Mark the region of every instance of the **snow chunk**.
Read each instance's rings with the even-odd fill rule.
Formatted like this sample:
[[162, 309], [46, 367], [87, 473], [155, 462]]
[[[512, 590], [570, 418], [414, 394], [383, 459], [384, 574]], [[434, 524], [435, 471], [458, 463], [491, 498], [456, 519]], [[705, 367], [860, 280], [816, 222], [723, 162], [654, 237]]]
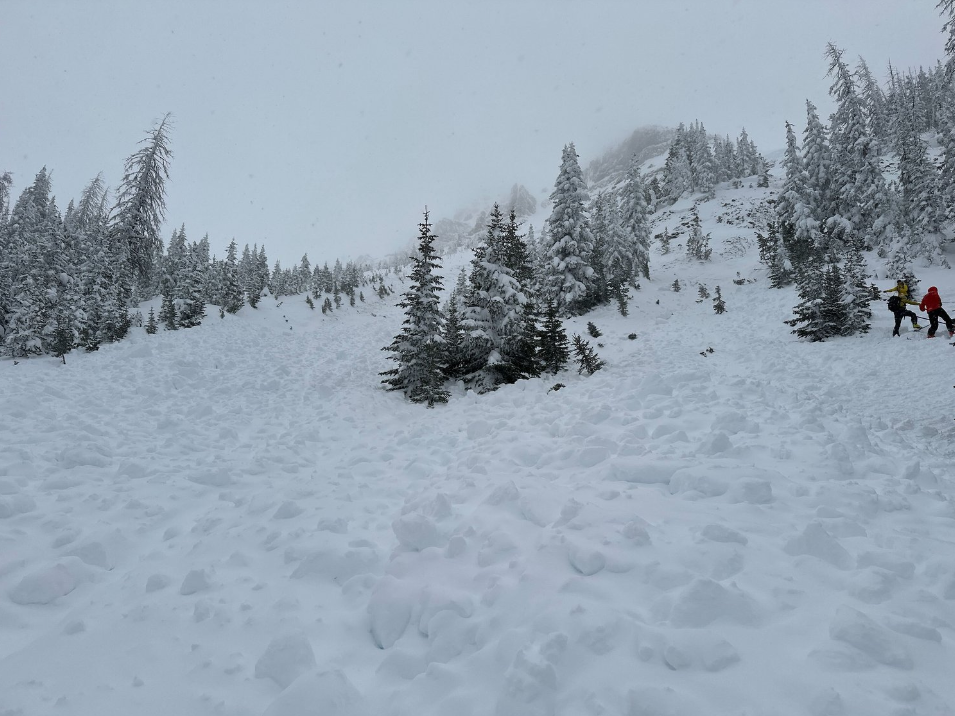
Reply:
[[420, 513], [401, 516], [392, 523], [392, 527], [400, 544], [407, 549], [414, 551], [420, 551], [429, 547], [441, 545], [443, 541], [434, 520]]
[[210, 589], [211, 585], [207, 572], [203, 569], [191, 570], [185, 577], [180, 589], [180, 594], [186, 596]]
[[108, 571], [112, 570], [115, 564], [112, 553], [102, 541], [92, 541], [84, 544], [69, 553], [69, 556], [76, 556], [88, 565], [95, 566]]
[[606, 447], [602, 446], [590, 446], [582, 449], [578, 454], [575, 461], [577, 465], [582, 468], [591, 468], [610, 458], [611, 454], [610, 450]]
[[338, 534], [346, 534], [348, 530], [348, 523], [347, 519], [339, 517], [340, 518], [324, 518], [318, 521], [317, 530], [322, 531], [326, 531]]
[[59, 563], [49, 568], [38, 571], [24, 577], [17, 586], [13, 588], [9, 594], [11, 601], [19, 605], [39, 604], [43, 605], [52, 603], [57, 599], [70, 593], [78, 586], [86, 575], [79, 561], [74, 559]]
[[370, 712], [363, 697], [343, 673], [339, 670], [302, 675], [268, 707], [262, 716], [369, 716]]
[[683, 590], [674, 602], [669, 619], [671, 626], [695, 628], [704, 627], [718, 620], [753, 626], [758, 620], [756, 607], [753, 600], [737, 589], [729, 589], [711, 579], [697, 579]]
[[887, 627], [895, 632], [916, 638], [941, 643], [942, 639], [942, 635], [937, 629], [923, 625], [911, 620], [907, 620], [890, 618], [885, 621]]
[[678, 470], [673, 474], [669, 482], [669, 490], [671, 494], [691, 492], [697, 492], [707, 497], [713, 497], [725, 494], [729, 488], [726, 482], [712, 475], [711, 469], [704, 467], [690, 467]]
[[746, 536], [737, 531], [722, 525], [712, 524], [708, 524], [701, 530], [700, 535], [704, 538], [712, 541], [724, 543], [738, 543], [745, 546], [749, 541]]
[[368, 610], [370, 621], [370, 631], [375, 644], [382, 649], [388, 649], [401, 637], [410, 622], [412, 611], [419, 598], [419, 589], [388, 575], [378, 581], [369, 599]]
[[700, 659], [703, 666], [707, 671], [714, 672], [721, 671], [740, 661], [740, 657], [737, 651], [728, 641], [722, 639], [717, 641], [705, 644], [700, 647], [699, 652]]
[[316, 664], [314, 653], [307, 637], [303, 634], [290, 634], [273, 639], [255, 665], [255, 678], [270, 678], [281, 688], [285, 689], [304, 673], [314, 668]]
[[889, 552], [877, 552], [872, 551], [863, 553], [858, 557], [857, 562], [858, 567], [862, 568], [867, 567], [877, 567], [892, 572], [900, 577], [904, 579], [910, 579], [914, 576], [915, 570], [915, 564]]
[[601, 571], [606, 565], [606, 559], [603, 553], [596, 549], [586, 546], [577, 545], [570, 543], [567, 547], [567, 553], [570, 563], [577, 571], [585, 576], [591, 576]]
[[739, 503], [758, 504], [768, 504], [772, 502], [774, 498], [771, 483], [765, 480], [749, 479], [743, 479], [734, 483], [730, 491], [729, 497], [731, 502]]
[[756, 434], [760, 432], [760, 426], [755, 422], [750, 420], [742, 413], [735, 411], [729, 411], [716, 416], [712, 424], [713, 431], [722, 431], [730, 435], [732, 435], [742, 432]]
[[9, 518], [21, 514], [31, 512], [36, 509], [36, 504], [34, 500], [26, 495], [15, 494], [14, 496], [0, 499], [0, 519]]
[[852, 567], [852, 558], [846, 549], [817, 521], [813, 521], [808, 525], [800, 536], [792, 539], [785, 545], [784, 551], [791, 556], [810, 555], [827, 562], [840, 569], [846, 570]]
[[166, 575], [157, 573], [150, 576], [147, 580], [145, 590], [148, 593], [161, 590], [168, 586], [171, 582], [171, 578]]
[[845, 605], [838, 609], [830, 625], [829, 633], [832, 639], [844, 642], [854, 647], [878, 663], [903, 669], [913, 669], [913, 661], [905, 647], [897, 642], [887, 630], [861, 612]]
[[273, 519], [277, 520], [294, 518], [300, 515], [304, 512], [303, 508], [293, 501], [286, 501], [279, 507], [273, 515]]
[[555, 667], [560, 661], [567, 647], [568, 639], [566, 635], [558, 632], [549, 635], [540, 643], [533, 644], [517, 653], [513, 662], [505, 674], [504, 685], [496, 703], [495, 716], [512, 716], [549, 715], [556, 714], [557, 676]]
[[871, 568], [861, 572], [853, 581], [848, 590], [850, 595], [868, 604], [879, 604], [889, 599], [898, 581], [896, 574], [877, 568]]
[[715, 432], [700, 444], [696, 451], [697, 455], [716, 455], [727, 452], [734, 446], [725, 432]]

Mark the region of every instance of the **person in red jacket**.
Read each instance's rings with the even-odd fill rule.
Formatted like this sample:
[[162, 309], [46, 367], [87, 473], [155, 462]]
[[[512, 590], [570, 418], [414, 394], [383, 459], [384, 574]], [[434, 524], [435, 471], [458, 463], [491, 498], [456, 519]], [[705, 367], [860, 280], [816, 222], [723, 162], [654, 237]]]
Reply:
[[942, 302], [938, 293], [937, 288], [933, 286], [929, 288], [928, 292], [922, 299], [919, 307], [922, 312], [927, 312], [930, 320], [930, 325], [927, 338], [933, 338], [937, 330], [940, 316], [944, 320], [951, 338], [955, 332], [955, 325], [947, 313], [942, 307]]

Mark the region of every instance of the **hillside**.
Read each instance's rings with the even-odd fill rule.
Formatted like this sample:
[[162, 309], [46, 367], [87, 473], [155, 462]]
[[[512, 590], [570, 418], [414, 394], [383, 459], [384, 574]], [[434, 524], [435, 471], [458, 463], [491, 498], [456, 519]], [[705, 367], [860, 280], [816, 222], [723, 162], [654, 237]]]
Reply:
[[[357, 716], [374, 714], [454, 716], [780, 714], [951, 714], [955, 698], [955, 488], [952, 481], [951, 345], [908, 332], [891, 340], [891, 314], [876, 304], [871, 333], [814, 344], [796, 341], [784, 323], [797, 299], [792, 289], [769, 290], [747, 218], [760, 212], [766, 189], [723, 190], [698, 208], [714, 249], [713, 262], [687, 262], [677, 237], [665, 257], [655, 242], [651, 280], [633, 294], [628, 318], [607, 307], [566, 324], [592, 341], [607, 366], [589, 378], [568, 372], [523, 382], [480, 396], [455, 389], [449, 404], [430, 411], [381, 390], [377, 373], [388, 366], [382, 351], [402, 321], [393, 296], [322, 315], [296, 297], [273, 298], [197, 328], [148, 336], [141, 330], [92, 354], [0, 362], [4, 399], [0, 426], [9, 448], [0, 452], [0, 714]], [[677, 229], [691, 205], [687, 199], [655, 217], [655, 231]], [[955, 295], [951, 272], [933, 268], [919, 277], [947, 297]], [[720, 316], [698, 294], [698, 284], [721, 288], [728, 311]], [[447, 285], [470, 257], [464, 251], [445, 259]], [[585, 335], [590, 320], [604, 333], [598, 340]]]

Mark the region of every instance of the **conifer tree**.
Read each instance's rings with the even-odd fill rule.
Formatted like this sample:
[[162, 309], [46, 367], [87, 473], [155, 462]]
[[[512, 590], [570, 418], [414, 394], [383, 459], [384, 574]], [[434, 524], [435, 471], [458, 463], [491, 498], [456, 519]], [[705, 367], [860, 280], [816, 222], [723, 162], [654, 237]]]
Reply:
[[582, 313], [592, 307], [594, 290], [593, 281], [594, 272], [588, 261], [594, 241], [586, 208], [589, 198], [575, 148], [572, 142], [563, 149], [561, 169], [550, 197], [553, 207], [548, 223], [549, 238], [551, 242], [546, 254], [542, 280], [544, 294], [555, 303], [559, 312], [569, 315]]
[[[226, 259], [222, 266], [222, 281], [223, 287], [222, 306], [225, 311], [231, 314], [237, 313], [244, 304], [244, 298], [239, 278], [239, 271], [237, 259], [237, 245], [233, 239], [228, 246]], [[307, 260], [306, 256], [303, 260]]]
[[445, 358], [444, 374], [448, 379], [455, 380], [464, 376], [467, 355], [464, 346], [465, 337], [459, 305], [460, 301], [455, 290], [451, 295], [445, 307], [444, 313], [446, 317], [444, 328]]
[[405, 309], [405, 320], [401, 331], [389, 346], [383, 349], [392, 353], [391, 359], [397, 362], [397, 367], [381, 373], [389, 390], [401, 390], [413, 402], [426, 403], [430, 409], [434, 404], [447, 402], [450, 393], [444, 389], [445, 349], [443, 333], [444, 319], [440, 311], [439, 294], [442, 287], [442, 278], [433, 272], [440, 267], [440, 259], [435, 253], [433, 244], [436, 237], [432, 234], [428, 211], [424, 210], [424, 221], [419, 226], [418, 255], [412, 259], [412, 267], [409, 277], [412, 283], [398, 306]]
[[158, 330], [158, 325], [155, 314], [154, 309], [150, 306], [145, 332], [150, 335], [156, 334]]
[[687, 239], [686, 248], [686, 255], [688, 259], [694, 259], [700, 261], [710, 261], [712, 250], [709, 246], [709, 234], [702, 234], [701, 221], [696, 206], [694, 206], [691, 213], [690, 231]]
[[857, 244], [846, 252], [843, 271], [846, 320], [842, 335], [851, 335], [857, 333], [867, 333], [871, 326], [870, 322], [872, 314], [870, 304], [872, 296], [870, 288], [868, 273], [864, 256]]
[[538, 352], [537, 356], [541, 372], [555, 374], [564, 368], [569, 358], [569, 342], [558, 313], [557, 306], [553, 300], [548, 299], [544, 305], [544, 316], [540, 329], [538, 341]]
[[621, 219], [622, 227], [627, 238], [628, 251], [623, 252], [621, 271], [619, 277], [621, 286], [636, 280], [641, 276], [649, 280], [650, 229], [648, 217], [649, 211], [646, 199], [646, 187], [640, 172], [636, 155], [631, 160], [621, 192]]
[[143, 147], [126, 160], [123, 180], [119, 188], [117, 203], [113, 210], [109, 230], [114, 249], [126, 259], [131, 273], [141, 286], [147, 284], [151, 279], [157, 247], [161, 247], [160, 228], [165, 216], [165, 182], [169, 177], [169, 165], [172, 155], [169, 139], [169, 132], [171, 128], [171, 114], [166, 114], [156, 127], [147, 134], [147, 138], [142, 141]]
[[834, 80], [829, 92], [837, 103], [837, 110], [833, 115], [830, 129], [833, 158], [833, 186], [838, 187], [832, 212], [826, 219], [828, 231], [822, 232], [820, 238], [829, 242], [820, 247], [824, 253], [841, 251], [852, 242], [882, 243], [885, 235], [888, 198], [885, 184], [872, 138], [867, 129], [861, 101], [858, 95], [855, 80], [842, 58], [843, 52], [830, 43], [826, 51], [830, 61], [829, 73]]
[[604, 362], [598, 357], [588, 341], [584, 340], [580, 335], [575, 334], [572, 340], [572, 344], [576, 361], [578, 365], [578, 373], [581, 374], [586, 371], [589, 376], [604, 366]]
[[[462, 323], [466, 336], [466, 352], [465, 381], [480, 392], [488, 392], [503, 383], [510, 383], [527, 376], [518, 367], [522, 355], [523, 309], [527, 299], [514, 271], [507, 265], [509, 258], [520, 271], [524, 261], [516, 262], [513, 246], [509, 246], [508, 234], [499, 205], [495, 203], [489, 217], [485, 239], [475, 252]], [[511, 240], [520, 242], [520, 236], [513, 236]]]
[[721, 294], [721, 290], [720, 286], [716, 286], [715, 290], [715, 294], [713, 300], [713, 304], [714, 310], [717, 315], [720, 315], [726, 312], [726, 307]]

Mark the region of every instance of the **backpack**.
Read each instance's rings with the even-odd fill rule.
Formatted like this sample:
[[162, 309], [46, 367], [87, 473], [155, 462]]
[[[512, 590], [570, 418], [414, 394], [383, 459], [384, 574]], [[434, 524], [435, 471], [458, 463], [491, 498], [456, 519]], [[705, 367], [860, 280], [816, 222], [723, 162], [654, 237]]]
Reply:
[[897, 295], [892, 295], [888, 300], [888, 309], [893, 312], [896, 312], [902, 309], [902, 303], [900, 297]]

